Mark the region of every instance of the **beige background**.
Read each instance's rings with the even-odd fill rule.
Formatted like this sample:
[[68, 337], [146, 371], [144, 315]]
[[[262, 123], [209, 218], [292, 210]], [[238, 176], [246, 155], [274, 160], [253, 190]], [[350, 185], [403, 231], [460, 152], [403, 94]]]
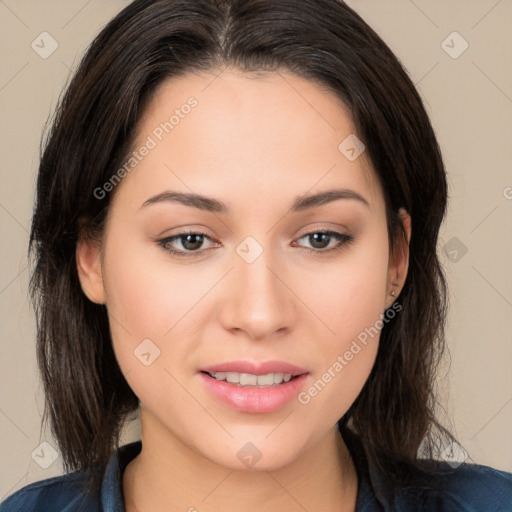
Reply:
[[[451, 306], [448, 329], [451, 366], [447, 363], [440, 377], [444, 407], [454, 423], [456, 435], [469, 454], [468, 460], [512, 471], [512, 210], [512, 68], [511, 0], [457, 0], [352, 0], [348, 2], [382, 36], [406, 67], [425, 100], [444, 155], [450, 186], [449, 216], [442, 230], [440, 250], [451, 287]], [[75, 64], [100, 28], [128, 2], [116, 0], [50, 1], [0, 0], [1, 65], [0, 70], [1, 148], [0, 224], [2, 245], [0, 273], [1, 347], [0, 427], [1, 437], [0, 499], [31, 482], [63, 473], [59, 455], [45, 470], [36, 454], [44, 452], [48, 464], [51, 447], [39, 445], [45, 441], [56, 450], [55, 442], [48, 433], [38, 436], [43, 399], [35, 359], [35, 324], [27, 297], [28, 274], [26, 252], [33, 201], [41, 130]], [[56, 51], [44, 60], [30, 46], [42, 32], [47, 32], [59, 43]], [[126, 430], [123, 443], [139, 437], [139, 426], [136, 419]], [[469, 47], [454, 59], [466, 41]]]

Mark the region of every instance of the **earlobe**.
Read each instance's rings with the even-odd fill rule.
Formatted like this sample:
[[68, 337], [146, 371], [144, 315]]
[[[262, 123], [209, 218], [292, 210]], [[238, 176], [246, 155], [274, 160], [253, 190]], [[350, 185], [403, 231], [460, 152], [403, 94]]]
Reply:
[[76, 260], [77, 270], [82, 289], [85, 295], [93, 302], [99, 304], [104, 304], [106, 301], [103, 282], [100, 253], [100, 244], [87, 239], [82, 239], [78, 241], [76, 251]]

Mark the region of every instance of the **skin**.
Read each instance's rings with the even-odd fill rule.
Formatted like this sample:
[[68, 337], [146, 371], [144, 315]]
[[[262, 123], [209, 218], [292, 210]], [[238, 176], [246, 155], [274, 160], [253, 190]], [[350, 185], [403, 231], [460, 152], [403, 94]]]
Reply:
[[[374, 362], [378, 346], [377, 335], [306, 405], [294, 399], [277, 412], [258, 414], [233, 411], [207, 392], [197, 374], [201, 367], [232, 360], [284, 360], [310, 371], [304, 390], [319, 379], [365, 328], [371, 327], [398, 296], [407, 272], [410, 218], [401, 211], [406, 237], [399, 236], [399, 249], [390, 256], [382, 189], [364, 154], [350, 162], [337, 147], [355, 128], [341, 100], [318, 85], [281, 70], [256, 77], [231, 68], [209, 73], [189, 73], [161, 84], [140, 120], [135, 148], [192, 95], [199, 103], [117, 186], [100, 243], [83, 238], [77, 246], [77, 266], [84, 293], [93, 301], [107, 305], [116, 356], [127, 381], [141, 401], [142, 453], [128, 465], [122, 480], [127, 510], [259, 511], [264, 510], [355, 510], [357, 478], [349, 453], [334, 425], [360, 393]], [[168, 190], [199, 193], [228, 203], [230, 214], [208, 212], [168, 201], [140, 207], [147, 199]], [[289, 213], [294, 198], [334, 188], [349, 188], [367, 199], [368, 205], [353, 199], [337, 200], [303, 212]], [[191, 249], [176, 239], [170, 246], [177, 250], [202, 253], [197, 257], [177, 257], [165, 251], [156, 240], [189, 231], [206, 233], [209, 237]], [[340, 244], [334, 237], [320, 245], [306, 235], [324, 228], [355, 237], [339, 251], [325, 252]], [[135, 348], [148, 337], [160, 350], [160, 356], [146, 367], [134, 355]], [[264, 251], [253, 263], [247, 263], [235, 250], [248, 235], [254, 238]], [[253, 467], [245, 466], [236, 455], [247, 442], [253, 443], [263, 456]]]

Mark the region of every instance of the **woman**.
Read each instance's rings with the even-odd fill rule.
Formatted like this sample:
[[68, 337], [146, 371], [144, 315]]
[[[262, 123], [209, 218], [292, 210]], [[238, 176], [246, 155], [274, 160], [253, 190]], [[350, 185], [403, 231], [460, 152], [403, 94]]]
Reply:
[[[445, 169], [431, 124], [412, 82], [387, 46], [355, 12], [337, 0], [154, 1], [136, 0], [119, 13], [93, 42], [67, 90], [59, 108], [41, 160], [31, 238], [36, 263], [31, 286], [38, 317], [38, 356], [46, 397], [45, 419], [49, 419], [69, 474], [26, 486], [3, 502], [0, 510], [210, 511], [253, 510], [365, 511], [382, 510], [510, 510], [512, 475], [444, 455], [459, 445], [435, 419], [434, 371], [443, 351], [446, 285], [436, 252], [437, 233], [445, 214], [447, 194]], [[142, 441], [118, 447], [123, 422], [140, 406]]]

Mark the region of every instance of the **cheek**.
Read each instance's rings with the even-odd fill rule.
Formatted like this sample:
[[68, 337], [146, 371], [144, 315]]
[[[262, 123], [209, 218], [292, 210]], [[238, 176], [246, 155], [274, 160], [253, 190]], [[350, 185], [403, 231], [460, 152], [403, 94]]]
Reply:
[[[135, 338], [161, 338], [197, 303], [210, 283], [201, 281], [201, 277], [193, 270], [193, 266], [172, 264], [164, 250], [156, 247], [154, 242], [142, 242], [133, 234], [134, 240], [130, 240], [130, 235], [125, 235], [122, 240], [111, 237], [106, 252], [109, 256], [105, 260], [105, 278], [107, 298], [109, 310], [121, 326], [126, 328]], [[136, 249], [129, 251], [123, 250], [127, 245]]]
[[382, 236], [372, 238], [350, 249], [337, 261], [331, 261], [316, 266], [314, 272], [306, 271], [306, 278], [296, 281], [301, 282], [300, 293], [307, 298], [307, 304], [312, 312], [324, 325], [323, 333], [317, 339], [326, 340], [328, 346], [341, 348], [364, 329], [373, 325], [384, 311], [388, 263], [386, 240], [382, 240]]
[[362, 389], [370, 373], [376, 357], [381, 329], [383, 325], [381, 318], [384, 311], [388, 260], [386, 240], [375, 238], [375, 243], [364, 245], [341, 259], [339, 265], [326, 265], [324, 270], [318, 270], [315, 274], [315, 287], [312, 282], [302, 284], [302, 293], [308, 298], [308, 305], [319, 319], [315, 340], [315, 356], [319, 362], [308, 386], [299, 398], [299, 402], [310, 412], [310, 417], [324, 417], [328, 424], [335, 422], [346, 412]]
[[[202, 305], [199, 300], [213, 286], [215, 277], [211, 275], [203, 276], [193, 271], [193, 265], [170, 265], [167, 254], [150, 243], [130, 239], [129, 229], [118, 228], [117, 232], [123, 233], [123, 237], [110, 236], [105, 250], [104, 277], [110, 325], [114, 349], [119, 363], [125, 374], [129, 373], [131, 369], [137, 369], [129, 375], [134, 380], [141, 370], [148, 375], [147, 369], [163, 368], [165, 362], [187, 359], [192, 348], [185, 343], [168, 344], [169, 338], [186, 340], [185, 331], [189, 334], [197, 327], [195, 321]], [[144, 353], [159, 354], [149, 368], [143, 367], [136, 357], [142, 349], [138, 347], [145, 347]], [[129, 252], [124, 247], [133, 247]]]

